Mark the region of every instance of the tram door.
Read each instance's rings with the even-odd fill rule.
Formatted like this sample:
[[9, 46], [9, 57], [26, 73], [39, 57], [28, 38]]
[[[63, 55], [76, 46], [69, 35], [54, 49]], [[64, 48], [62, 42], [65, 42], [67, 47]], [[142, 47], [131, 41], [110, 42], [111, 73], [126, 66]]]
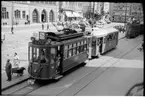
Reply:
[[51, 47], [50, 50], [50, 66], [51, 70], [50, 68], [51, 72], [50, 71], [51, 75], [51, 76], [55, 77], [55, 76], [60, 74], [61, 72], [61, 51], [60, 46], [54, 46], [56, 47]]
[[95, 48], [97, 48], [97, 44], [96, 41], [97, 43], [97, 38], [93, 37], [92, 42], [92, 56], [96, 56], [97, 49]]
[[98, 50], [101, 55], [102, 53], [102, 51], [103, 47], [102, 49], [103, 45], [103, 37], [102, 37], [98, 39], [98, 44], [99, 48], [98, 49], [100, 50]]

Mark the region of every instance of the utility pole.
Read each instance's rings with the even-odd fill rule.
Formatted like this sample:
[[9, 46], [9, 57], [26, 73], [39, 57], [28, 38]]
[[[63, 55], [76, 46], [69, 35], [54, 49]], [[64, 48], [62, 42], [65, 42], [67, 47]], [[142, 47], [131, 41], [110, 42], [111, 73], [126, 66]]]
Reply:
[[12, 18], [11, 16], [12, 21], [12, 25], [11, 30], [12, 34], [14, 34], [13, 29], [13, 13], [14, 9], [13, 8], [13, 0], [12, 3]]
[[125, 15], [125, 23], [127, 23], [127, 17], [126, 19], [127, 9], [127, 4], [126, 2], [126, 6]]
[[94, 19], [95, 21], [94, 15], [95, 11], [94, 13], [95, 9], [95, 2], [93, 2], [93, 20], [92, 29], [94, 25]]
[[27, 1], [27, 2], [29, 5], [28, 9], [29, 7], [29, 18], [28, 16], [29, 26], [30, 24], [30, 1]]

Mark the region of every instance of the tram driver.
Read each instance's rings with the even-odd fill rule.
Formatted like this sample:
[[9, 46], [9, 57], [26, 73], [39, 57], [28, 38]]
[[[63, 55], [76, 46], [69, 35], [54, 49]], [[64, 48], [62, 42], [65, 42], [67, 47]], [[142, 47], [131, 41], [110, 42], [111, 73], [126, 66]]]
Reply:
[[46, 58], [44, 50], [42, 49], [39, 57], [38, 57], [40, 61], [40, 63], [44, 63], [48, 62], [47, 58]]

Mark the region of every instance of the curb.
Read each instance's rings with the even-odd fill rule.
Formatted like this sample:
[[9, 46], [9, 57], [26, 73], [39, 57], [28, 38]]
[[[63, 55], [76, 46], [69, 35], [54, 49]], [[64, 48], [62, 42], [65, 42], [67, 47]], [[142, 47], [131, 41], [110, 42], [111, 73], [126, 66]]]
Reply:
[[2, 88], [1, 91], [5, 91], [7, 89], [12, 87], [25, 81], [29, 79], [30, 77], [27, 78], [22, 80], [9, 86]]
[[119, 39], [118, 40], [126, 38], [125, 36]]

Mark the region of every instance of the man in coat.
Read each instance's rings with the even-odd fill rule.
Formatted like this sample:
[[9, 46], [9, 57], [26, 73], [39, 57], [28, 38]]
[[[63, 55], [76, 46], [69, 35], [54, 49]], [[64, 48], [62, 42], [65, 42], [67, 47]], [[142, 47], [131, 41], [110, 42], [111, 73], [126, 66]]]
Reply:
[[8, 59], [5, 67], [6, 73], [8, 78], [7, 81], [11, 81], [11, 74], [12, 66], [10, 62], [10, 59]]

